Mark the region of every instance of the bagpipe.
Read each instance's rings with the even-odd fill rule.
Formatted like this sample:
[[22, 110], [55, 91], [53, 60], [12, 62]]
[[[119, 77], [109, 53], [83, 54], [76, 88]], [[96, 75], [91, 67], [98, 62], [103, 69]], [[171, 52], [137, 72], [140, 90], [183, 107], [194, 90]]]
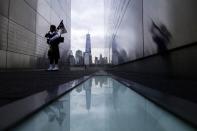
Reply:
[[67, 33], [67, 31], [63, 23], [63, 19], [58, 26], [56, 29], [55, 25], [51, 25], [50, 29], [51, 28], [55, 28], [52, 30], [57, 30], [54, 32], [49, 31], [45, 36], [47, 39], [47, 44], [51, 45], [53, 42], [53, 44], [57, 44], [58, 42], [58, 44], [64, 42], [64, 37], [60, 36], [63, 34]]

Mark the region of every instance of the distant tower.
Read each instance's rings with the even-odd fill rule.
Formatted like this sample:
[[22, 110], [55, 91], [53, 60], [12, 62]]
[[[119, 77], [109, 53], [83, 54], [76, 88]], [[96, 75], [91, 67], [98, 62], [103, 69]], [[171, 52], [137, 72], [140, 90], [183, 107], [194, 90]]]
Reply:
[[91, 40], [89, 32], [87, 35], [86, 33], [86, 47], [84, 57], [84, 64], [88, 65], [92, 64], [92, 60], [91, 49]]
[[90, 53], [91, 55], [91, 43], [90, 34], [88, 34], [90, 33], [86, 34], [86, 53]]

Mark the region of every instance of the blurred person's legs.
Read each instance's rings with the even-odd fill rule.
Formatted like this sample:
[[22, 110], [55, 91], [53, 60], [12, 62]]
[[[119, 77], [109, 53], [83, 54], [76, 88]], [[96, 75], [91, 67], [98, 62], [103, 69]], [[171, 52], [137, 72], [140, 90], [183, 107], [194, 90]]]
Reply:
[[[54, 57], [50, 57], [50, 64], [48, 70], [54, 70], [54, 71], [59, 70], [59, 67], [58, 67], [58, 61], [59, 59]], [[54, 64], [55, 64], [55, 65]], [[54, 65], [54, 66], [53, 65]]]
[[53, 56], [55, 64], [54, 68], [52, 69], [55, 71], [59, 70], [58, 63], [59, 57], [60, 59], [59, 49], [58, 45], [56, 46], [54, 46], [53, 49], [54, 53], [53, 51]]
[[53, 68], [54, 58], [52, 56], [48, 59], [50, 60], [50, 64], [48, 70], [52, 70]]
[[57, 46], [53, 46], [52, 49], [52, 51], [48, 53], [49, 58], [50, 62], [50, 64], [48, 70], [52, 70], [55, 71], [59, 70], [58, 63], [60, 57], [59, 52], [59, 47]]
[[55, 61], [55, 65], [53, 69], [51, 70], [59, 70], [58, 63], [58, 58], [55, 58], [54, 61]]

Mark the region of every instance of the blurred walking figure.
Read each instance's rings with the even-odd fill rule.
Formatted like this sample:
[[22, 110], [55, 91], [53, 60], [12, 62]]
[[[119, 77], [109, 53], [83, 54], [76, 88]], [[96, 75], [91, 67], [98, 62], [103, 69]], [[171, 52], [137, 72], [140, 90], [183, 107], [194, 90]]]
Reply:
[[59, 40], [60, 36], [58, 32], [58, 30], [57, 30], [55, 25], [51, 25], [50, 27], [50, 31], [44, 36], [47, 38], [47, 43], [49, 46], [48, 55], [49, 61], [50, 59], [50, 64], [48, 70], [52, 70], [56, 71], [59, 70], [58, 63], [60, 57], [59, 50], [59, 45], [60, 41]]
[[171, 38], [172, 37], [170, 32], [168, 30], [164, 24], [159, 25], [161, 26], [156, 25], [154, 21], [152, 21], [151, 32], [153, 41], [154, 41], [157, 46], [158, 53], [164, 54], [164, 52], [165, 54], [167, 50], [167, 46], [170, 42]]

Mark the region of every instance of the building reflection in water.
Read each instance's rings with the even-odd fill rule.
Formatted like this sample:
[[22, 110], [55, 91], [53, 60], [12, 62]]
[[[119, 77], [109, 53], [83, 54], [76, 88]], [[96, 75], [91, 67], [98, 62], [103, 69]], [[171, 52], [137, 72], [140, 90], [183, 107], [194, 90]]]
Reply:
[[94, 78], [90, 79], [83, 84], [78, 86], [75, 90], [77, 93], [82, 93], [80, 92], [85, 91], [86, 108], [89, 112], [91, 108], [92, 96], [92, 88], [97, 88], [95, 87], [100, 88], [104, 88], [104, 87], [108, 88], [109, 86], [108, 87], [110, 79], [110, 78], [105, 79], [107, 78], [105, 77], [99, 77], [99, 80], [97, 77], [96, 79]]
[[[105, 130], [112, 131], [110, 130], [117, 131], [123, 130], [126, 131], [134, 130], [167, 131], [186, 131], [193, 131], [192, 128], [169, 113], [161, 109], [151, 102], [147, 100], [143, 97], [116, 81], [111, 78], [107, 77], [99, 77], [99, 76], [88, 80], [82, 84], [78, 86], [75, 90], [68, 93], [38, 113], [32, 118], [14, 130], [15, 131], [96, 131]], [[49, 98], [55, 92], [49, 91]]]
[[76, 92], [80, 93], [82, 91], [83, 87], [83, 85], [78, 85], [80, 86], [76, 88]]
[[95, 85], [101, 88], [105, 85], [107, 85], [107, 80], [109, 80], [104, 77], [101, 77], [98, 79], [93, 78], [93, 81], [95, 81]]
[[[43, 109], [43, 110], [40, 111], [20, 125], [18, 126], [14, 129], [11, 131], [70, 131], [70, 95], [68, 92], [68, 94], [59, 99]], [[56, 91], [54, 90], [49, 90], [48, 93], [46, 100], [47, 101], [59, 91], [54, 92]]]
[[118, 95], [121, 93], [123, 93], [128, 89], [123, 86], [123, 85], [116, 81], [112, 81], [111, 79], [110, 84], [111, 86], [109, 87], [112, 87], [112, 97], [113, 99], [112, 100], [114, 109], [116, 110], [117, 109], [119, 105], [116, 105], [119, 103], [118, 100], [120, 96]]
[[[111, 118], [111, 115], [114, 116], [113, 112], [119, 113], [119, 109], [124, 105], [119, 105], [123, 102], [119, 100], [122, 94], [126, 88], [122, 88], [120, 83], [114, 81], [113, 82], [111, 78], [107, 77], [97, 77], [88, 80], [82, 84], [78, 86], [75, 90], [75, 92], [70, 92], [51, 104], [51, 105], [45, 108], [34, 116], [34, 117], [27, 121], [21, 126], [19, 126], [16, 130], [24, 131], [28, 130], [33, 131], [41, 131], [43, 130], [52, 131], [56, 130], [61, 131], [68, 131], [76, 129], [76, 122], [83, 123], [84, 119], [87, 121], [88, 118], [94, 119], [94, 114], [98, 112], [99, 118], [102, 117], [103, 113], [105, 113], [105, 109], [109, 108], [109, 109], [113, 110], [114, 108], [114, 111], [110, 112], [113, 114], [108, 114]], [[48, 90], [48, 96], [45, 101], [47, 101], [52, 97], [57, 94], [58, 91], [52, 90]], [[81, 125], [80, 128], [82, 128]], [[85, 117], [82, 116], [84, 115]]]
[[84, 83], [84, 88], [86, 96], [86, 109], [89, 111], [91, 107], [91, 93], [92, 83], [92, 79], [88, 80], [88, 81]]
[[[64, 102], [68, 101], [66, 100], [58, 100], [49, 107], [44, 110], [44, 111], [48, 116], [48, 121], [51, 122], [55, 122], [55, 121], [60, 125], [58, 126], [62, 126], [63, 123], [66, 118], [68, 118], [67, 115], [69, 115], [69, 112], [65, 112]], [[65, 106], [68, 107], [68, 105]]]
[[[61, 98], [53, 103], [48, 107], [43, 110], [47, 116], [48, 118], [48, 122], [52, 125], [57, 124], [55, 125], [59, 128], [55, 128], [58, 129], [60, 131], [65, 131], [63, 130], [69, 131], [70, 129], [70, 94], [67, 95], [62, 98]], [[50, 92], [49, 94], [51, 94]], [[52, 127], [51, 129], [53, 129]]]

